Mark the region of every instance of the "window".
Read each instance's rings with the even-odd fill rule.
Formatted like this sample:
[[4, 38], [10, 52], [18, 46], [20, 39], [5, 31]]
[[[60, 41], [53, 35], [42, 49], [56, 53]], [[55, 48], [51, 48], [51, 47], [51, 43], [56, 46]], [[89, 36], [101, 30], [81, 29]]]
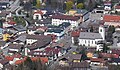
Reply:
[[90, 43], [90, 41], [87, 42]]
[[100, 32], [102, 32], [102, 29], [100, 29]]
[[93, 45], [93, 40], [92, 43]]
[[95, 43], [96, 45], [96, 40]]
[[40, 19], [39, 18], [39, 15], [36, 15], [36, 20]]

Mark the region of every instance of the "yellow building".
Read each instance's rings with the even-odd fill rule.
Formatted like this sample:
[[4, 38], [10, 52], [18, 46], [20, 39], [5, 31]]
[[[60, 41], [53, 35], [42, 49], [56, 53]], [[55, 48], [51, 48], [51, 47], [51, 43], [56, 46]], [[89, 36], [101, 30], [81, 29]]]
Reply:
[[91, 52], [87, 53], [87, 56], [88, 58], [92, 58], [93, 57], [93, 53], [89, 53]]
[[10, 35], [8, 33], [4, 33], [6, 34], [3, 34], [3, 41], [5, 41], [9, 40]]
[[74, 15], [78, 12], [75, 10], [71, 10], [67, 13], [69, 13], [69, 15]]

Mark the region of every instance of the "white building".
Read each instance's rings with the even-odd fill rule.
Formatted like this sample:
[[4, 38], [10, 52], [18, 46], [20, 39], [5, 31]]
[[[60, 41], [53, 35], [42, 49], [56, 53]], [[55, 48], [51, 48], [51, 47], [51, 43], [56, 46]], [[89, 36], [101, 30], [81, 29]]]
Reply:
[[96, 44], [100, 41], [106, 40], [105, 39], [105, 30], [101, 25], [99, 28], [99, 33], [85, 32], [80, 32], [79, 41], [79, 45], [86, 46], [97, 47], [98, 44]]
[[54, 35], [58, 38], [54, 41], [56, 41], [60, 40], [63, 36], [64, 35], [64, 31], [61, 29], [49, 29], [48, 31], [43, 34], [46, 35]]
[[103, 20], [105, 22], [104, 25], [112, 26], [117, 27], [115, 26], [120, 26], [120, 16], [116, 15], [104, 15]]
[[41, 20], [42, 18], [43, 12], [39, 10], [35, 11], [34, 10], [33, 19], [37, 20]]
[[80, 19], [77, 17], [65, 15], [53, 15], [52, 18], [52, 25], [58, 26], [64, 22], [69, 22], [70, 23], [72, 27], [77, 27], [80, 22]]

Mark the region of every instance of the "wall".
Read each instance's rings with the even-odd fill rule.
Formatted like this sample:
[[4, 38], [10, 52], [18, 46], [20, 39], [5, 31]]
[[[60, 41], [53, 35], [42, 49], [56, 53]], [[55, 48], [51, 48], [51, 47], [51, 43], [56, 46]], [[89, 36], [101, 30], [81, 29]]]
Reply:
[[108, 26], [112, 25], [116, 27], [116, 26], [120, 26], [120, 22], [105, 22], [104, 25], [110, 25]]
[[37, 41], [38, 40], [32, 39], [26, 39], [26, 43], [29, 44], [31, 44]]
[[36, 15], [37, 17], [38, 15], [38, 20], [41, 20], [42, 19], [41, 15], [36, 13], [36, 14], [33, 15], [33, 19], [37, 19]]

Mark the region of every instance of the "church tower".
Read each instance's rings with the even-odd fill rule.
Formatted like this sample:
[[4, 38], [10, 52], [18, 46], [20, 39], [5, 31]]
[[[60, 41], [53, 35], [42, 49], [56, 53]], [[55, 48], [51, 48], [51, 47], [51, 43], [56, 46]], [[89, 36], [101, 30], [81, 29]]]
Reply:
[[104, 26], [99, 26], [99, 32], [101, 35], [103, 39], [104, 41], [105, 39], [105, 30]]

